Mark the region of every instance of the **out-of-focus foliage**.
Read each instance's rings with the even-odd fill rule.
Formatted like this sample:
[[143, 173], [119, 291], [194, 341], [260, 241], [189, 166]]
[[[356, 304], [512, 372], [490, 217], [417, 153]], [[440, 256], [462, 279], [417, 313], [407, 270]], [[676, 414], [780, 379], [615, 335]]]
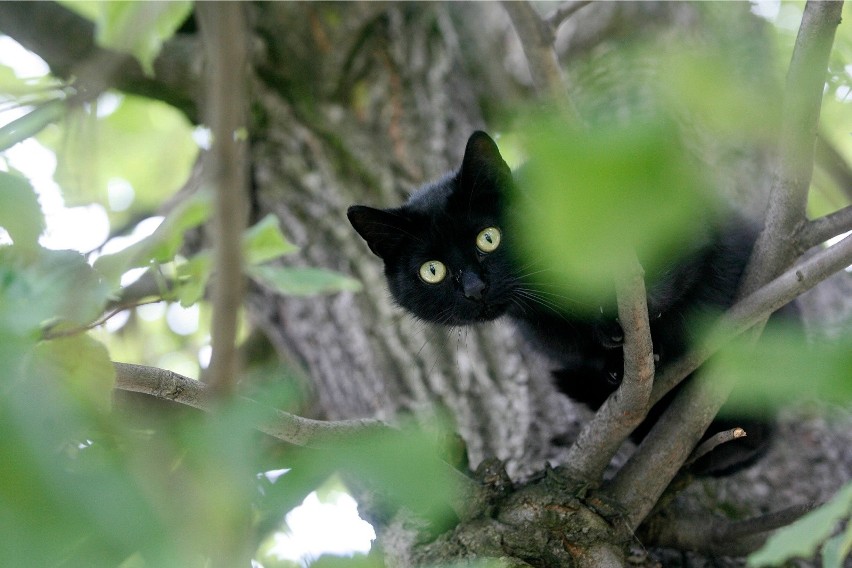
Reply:
[[727, 345], [707, 363], [706, 372], [721, 376], [736, 377], [738, 386], [729, 403], [731, 410], [744, 411], [777, 407], [809, 397], [815, 400], [823, 400], [835, 403], [847, 403], [852, 400], [852, 382], [849, 375], [852, 370], [852, 337], [847, 336], [836, 341], [807, 344], [802, 331], [781, 327], [768, 327], [756, 345], [744, 340], [734, 340]]
[[[39, 137], [39, 141], [57, 153], [58, 161], [56, 180], [63, 189], [66, 203], [75, 204], [106, 200], [116, 183], [130, 184], [135, 211], [144, 210], [151, 214], [186, 181], [199, 150], [193, 138], [193, 128], [179, 111], [161, 102], [136, 96], [107, 92], [95, 103], [82, 108], [70, 109], [61, 126], [45, 129]], [[110, 207], [113, 219], [120, 223], [127, 222], [129, 215], [123, 209]]]
[[[749, 557], [748, 565], [753, 567], [768, 566], [779, 566], [789, 559], [798, 557], [805, 558], [812, 558], [822, 544], [822, 567], [827, 568], [841, 568], [852, 549], [852, 510], [852, 483], [847, 483], [834, 498], [823, 506], [809, 513], [790, 526], [781, 529], [769, 538], [763, 547]], [[841, 521], [846, 521], [846, 528], [835, 535], [838, 525]]]
[[665, 259], [670, 259], [689, 239], [697, 217], [703, 215], [707, 202], [699, 170], [687, 160], [673, 124], [665, 120], [634, 123], [630, 125], [601, 126], [582, 132], [552, 118], [532, 122], [526, 134], [530, 159], [527, 175], [516, 201], [524, 215], [521, 233], [529, 258], [536, 261], [535, 267], [548, 266], [573, 298], [582, 298], [594, 309], [610, 295], [612, 278], [623, 266], [634, 246], [647, 271], [654, 272]]
[[62, 4], [94, 22], [96, 26], [96, 41], [101, 47], [131, 54], [139, 61], [146, 73], [153, 74], [153, 63], [159, 53], [164, 41], [170, 38], [191, 13], [193, 2], [186, 0], [173, 0], [154, 2], [128, 1], [95, 2], [88, 0], [62, 0]]
[[[205, 566], [210, 558], [247, 558], [293, 507], [340, 469], [389, 498], [374, 514], [390, 514], [402, 504], [441, 528], [453, 518], [444, 504], [453, 497], [439, 467], [431, 438], [415, 431], [373, 434], [324, 451], [281, 448], [251, 428], [267, 414], [237, 401], [207, 418], [195, 413], [115, 412], [109, 404], [114, 373], [111, 359], [159, 363], [181, 351], [193, 358], [206, 337], [210, 313], [202, 298], [213, 267], [209, 250], [182, 254], [185, 232], [206, 222], [211, 206], [203, 191], [170, 209], [154, 233], [127, 247], [89, 258], [78, 252], [46, 250], [39, 243], [46, 219], [32, 184], [13, 171], [0, 171], [0, 223], [12, 244], [0, 244], [0, 433], [0, 566]], [[714, 212], [707, 190], [714, 184], [692, 152], [696, 139], [706, 136], [748, 145], [773, 140], [778, 95], [727, 76], [734, 65], [729, 53], [683, 51], [666, 55], [639, 49], [611, 80], [636, 99], [637, 114], [602, 103], [584, 134], [550, 117], [536, 116], [512, 138], [521, 155], [529, 156], [530, 195], [517, 197], [531, 229], [524, 237], [531, 259], [559, 268], [565, 292], [596, 308], [629, 243], [638, 248], [649, 272], [689, 240], [695, 216]], [[58, 153], [60, 164], [55, 176], [66, 203], [103, 203], [115, 225], [153, 215], [184, 184], [198, 152], [193, 128], [174, 108], [139, 97], [109, 92], [86, 108], [67, 109], [66, 87], [49, 78], [22, 81], [0, 65], [0, 100], [34, 109], [0, 131], [0, 150], [34, 136]], [[769, 339], [754, 351], [731, 350], [718, 359], [719, 372], [739, 373], [748, 367], [752, 399], [797, 398], [803, 391], [848, 400], [849, 348], [818, 346], [808, 355], [789, 339]], [[134, 54], [148, 73], [161, 45], [185, 19], [192, 2], [65, 3], [95, 21], [100, 45]], [[302, 295], [359, 289], [352, 279], [315, 268], [283, 266], [297, 251], [273, 218], [265, 218], [247, 230], [242, 240], [249, 278], [282, 294]], [[142, 309], [130, 309], [129, 321], [114, 334], [85, 332], [127, 288], [120, 280], [132, 268], [148, 269], [156, 278], [163, 313], [179, 303], [199, 310], [199, 331], [183, 336], [168, 333], [163, 317], [146, 322]], [[759, 564], [812, 553], [821, 542], [826, 566], [840, 566], [852, 539], [851, 529], [829, 539], [834, 521], [850, 516], [849, 486], [831, 503], [793, 527], [752, 561]], [[840, 26], [823, 117], [825, 133], [847, 157], [852, 155], [848, 134], [850, 26]], [[299, 405], [293, 386], [282, 380], [255, 389], [254, 398], [285, 407]], [[627, 72], [655, 60], [663, 72], [635, 91]], [[369, 556], [347, 560], [320, 558], [314, 565], [378, 566], [381, 561]], [[122, 207], [109, 206], [110, 188], [125, 183], [132, 191]], [[837, 188], [813, 209], [822, 213], [846, 203]], [[273, 481], [259, 474], [270, 468], [290, 470]], [[273, 459], [262, 450], [277, 449]]]

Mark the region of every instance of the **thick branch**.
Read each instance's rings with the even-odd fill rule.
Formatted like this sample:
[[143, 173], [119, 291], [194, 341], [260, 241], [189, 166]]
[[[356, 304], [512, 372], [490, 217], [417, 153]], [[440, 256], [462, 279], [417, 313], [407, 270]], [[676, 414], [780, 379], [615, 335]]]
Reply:
[[649, 325], [643, 270], [634, 254], [631, 267], [616, 282], [619, 318], [624, 334], [624, 369], [623, 380], [617, 391], [607, 399], [590, 422], [585, 425], [569, 452], [566, 463], [574, 475], [583, 480], [591, 482], [599, 482], [606, 467], [621, 445], [646, 416], [653, 382], [654, 370], [653, 350]]
[[101, 48], [95, 44], [93, 23], [54, 2], [0, 2], [0, 30], [46, 61], [56, 76], [66, 79], [76, 78], [75, 86], [83, 91], [82, 96], [87, 99], [94, 98], [105, 89], [111, 87], [161, 100], [178, 108], [192, 119], [196, 118], [195, 101], [199, 90], [195, 41], [187, 38], [176, 38], [166, 43], [154, 64], [155, 78], [147, 77], [138, 62], [130, 56]]
[[213, 390], [221, 395], [231, 394], [235, 389], [239, 366], [235, 341], [244, 285], [241, 236], [247, 224], [248, 206], [248, 172], [246, 136], [239, 133], [247, 128], [247, 86], [248, 37], [244, 6], [236, 2], [198, 3], [196, 9], [207, 57], [206, 77], [207, 89], [204, 113], [213, 134], [213, 145], [205, 165], [211, 186], [215, 193], [213, 236], [215, 269], [212, 282], [212, 356], [207, 378]]
[[740, 292], [741, 297], [751, 293], [790, 266], [795, 257], [796, 246], [791, 240], [804, 223], [807, 196], [813, 170], [815, 143], [829, 57], [837, 27], [841, 19], [842, 1], [810, 1], [806, 5], [796, 41], [787, 77], [777, 160], [764, 229], [757, 240]]
[[[729, 394], [732, 384], [723, 377], [714, 377], [713, 385], [701, 380], [691, 380], [683, 389], [643, 441], [638, 450], [616, 476], [608, 489], [609, 496], [623, 506], [628, 513], [627, 524], [633, 530], [642, 522], [681, 467]], [[655, 382], [652, 394], [652, 404], [660, 398], [696, 368], [726, 341], [763, 320], [769, 314], [790, 301], [798, 294], [812, 287], [834, 273], [852, 264], [852, 234], [843, 240], [788, 271], [733, 307], [721, 319], [702, 346], [659, 376]]]

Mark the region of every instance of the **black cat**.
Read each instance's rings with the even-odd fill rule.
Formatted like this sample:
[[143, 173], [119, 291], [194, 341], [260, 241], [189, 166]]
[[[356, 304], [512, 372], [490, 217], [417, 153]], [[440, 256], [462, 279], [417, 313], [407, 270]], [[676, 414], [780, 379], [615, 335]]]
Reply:
[[[546, 281], [547, 271], [520, 260], [512, 230], [516, 226], [508, 200], [515, 190], [513, 175], [490, 136], [478, 131], [469, 138], [460, 169], [418, 190], [400, 207], [382, 210], [358, 205], [348, 208], [348, 219], [376, 255], [383, 259], [388, 286], [395, 301], [413, 315], [428, 322], [452, 326], [473, 324], [508, 315], [531, 343], [560, 366], [554, 373], [559, 390], [596, 410], [620, 384], [623, 366], [621, 329], [612, 311], [613, 303], [594, 311], [554, 294]], [[690, 323], [698, 316], [720, 311], [731, 305], [757, 233], [749, 224], [737, 219], [697, 227], [693, 241], [684, 245], [684, 255], [646, 277], [649, 312], [657, 369], [685, 353], [691, 338]], [[749, 435], [738, 448], [733, 446], [700, 466], [703, 471], [717, 471], [744, 462], [762, 446], [763, 424], [747, 424]], [[661, 410], [657, 407], [637, 432], [641, 438]]]

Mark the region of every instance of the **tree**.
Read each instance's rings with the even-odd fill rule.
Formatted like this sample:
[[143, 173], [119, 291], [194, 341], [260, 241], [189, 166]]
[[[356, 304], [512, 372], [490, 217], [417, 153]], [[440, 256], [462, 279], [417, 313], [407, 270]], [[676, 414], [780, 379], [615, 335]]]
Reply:
[[[252, 554], [247, 505], [257, 463], [292, 464], [293, 471], [263, 504], [273, 518], [333, 469], [344, 470], [376, 527], [388, 564], [413, 565], [496, 558], [513, 565], [625, 565], [624, 552], [634, 542], [719, 555], [754, 551], [765, 533], [803, 514], [801, 506], [779, 512], [765, 501], [747, 514], [767, 513], [736, 522], [694, 509], [695, 493], [677, 501], [673, 480], [724, 397], [693, 380], [642, 448], [627, 463], [610, 461], [653, 401], [695, 369], [728, 337], [758, 325], [771, 311], [851, 263], [849, 238], [789, 269], [798, 254], [850, 228], [850, 207], [806, 223], [805, 206], [825, 71], [842, 3], [808, 3], [788, 75], [780, 130], [754, 133], [754, 123], [737, 124], [744, 135], [731, 144], [702, 146], [704, 161], [726, 164], [724, 182], [762, 205], [761, 186], [771, 187], [768, 221], [743, 299], [695, 354], [652, 381], [654, 363], [629, 355], [623, 388], [592, 420], [554, 393], [546, 366], [506, 325], [446, 331], [419, 325], [389, 305], [380, 268], [346, 223], [343, 211], [352, 203], [395, 204], [412, 188], [456, 166], [464, 139], [477, 127], [511, 131], [528, 116], [518, 109], [556, 94], [549, 116], [589, 117], [598, 105], [633, 104], [634, 87], [645, 88], [683, 62], [668, 56], [673, 46], [708, 46], [722, 55], [701, 59], [735, 84], [704, 99], [695, 92], [710, 86], [693, 76], [667, 83], [687, 110], [710, 119], [696, 126], [695, 137], [736, 132], [706, 104], [720, 101], [754, 111], [756, 88], [767, 108], [782, 99], [770, 73], [749, 75], [770, 56], [766, 28], [742, 5], [709, 8], [692, 4], [594, 4], [575, 1], [543, 18], [525, 2], [497, 5], [389, 4], [308, 4], [196, 5], [194, 18], [153, 57], [139, 56], [138, 39], [117, 33], [111, 48], [131, 49], [143, 62], [98, 44], [93, 24], [58, 4], [0, 4], [0, 29], [46, 59], [53, 73], [71, 84], [67, 106], [91, 103], [108, 87], [165, 101], [213, 130], [214, 144], [196, 170], [218, 189], [212, 206], [204, 205], [193, 176], [154, 241], [85, 272], [97, 291], [91, 305], [104, 309], [111, 291], [130, 301], [165, 294], [191, 302], [203, 291], [202, 275], [211, 278], [213, 356], [206, 386], [161, 371], [118, 364], [116, 386], [211, 410], [219, 417], [212, 427], [200, 427], [198, 446], [242, 462], [225, 476], [241, 488], [211, 510], [224, 521], [207, 528], [197, 547], [227, 567]], [[237, 387], [234, 318], [243, 284], [249, 321], [273, 346], [310, 397], [299, 411], [331, 422], [310, 422], [285, 413], [269, 416], [252, 405], [235, 419], [227, 404]], [[144, 290], [99, 285], [128, 268], [173, 260], [186, 230], [198, 226], [209, 215], [216, 220], [207, 231], [213, 251], [181, 265], [174, 285]], [[477, 473], [467, 477], [430, 452], [375, 418], [398, 424], [406, 415], [434, 434], [435, 419], [448, 414]], [[134, 526], [111, 534], [109, 555], [96, 546], [82, 553], [118, 564], [137, 550], [149, 565], [187, 561], [181, 546], [158, 548], [161, 536]], [[625, 351], [647, 352], [648, 331], [639, 266], [619, 280], [619, 313], [627, 324]], [[245, 433], [222, 435], [243, 419], [290, 443], [319, 449], [274, 449]], [[61, 115], [58, 105], [40, 106], [13, 131], [18, 140]], [[352, 285], [316, 267], [355, 276], [362, 290], [321, 297], [292, 294]], [[780, 165], [773, 177], [754, 146], [772, 142], [778, 133]], [[264, 221], [270, 213], [301, 251], [277, 260], [288, 249]], [[158, 517], [144, 497], [125, 488], [121, 494], [150, 520]], [[115, 479], [133, 471], [133, 460], [116, 448]], [[44, 326], [50, 311], [33, 320], [43, 338], [67, 330]], [[5, 225], [17, 247], [34, 237]], [[87, 310], [63, 318], [84, 325], [95, 317]], [[239, 457], [248, 445], [269, 450], [261, 456]], [[95, 516], [102, 524], [121, 517], [119, 510]], [[204, 476], [190, 466], [185, 482], [202, 482]], [[843, 370], [845, 350], [827, 351]], [[197, 448], [196, 464], [218, 463]], [[600, 486], [607, 466], [618, 470], [610, 482]], [[633, 48], [658, 36], [649, 52]], [[74, 487], [87, 488], [93, 479], [83, 476]], [[38, 348], [16, 339], [22, 353]], [[563, 31], [557, 57], [556, 29]], [[838, 487], [834, 478], [821, 497]], [[728, 169], [735, 155], [748, 155]], [[616, 98], [602, 104], [601, 92]]]

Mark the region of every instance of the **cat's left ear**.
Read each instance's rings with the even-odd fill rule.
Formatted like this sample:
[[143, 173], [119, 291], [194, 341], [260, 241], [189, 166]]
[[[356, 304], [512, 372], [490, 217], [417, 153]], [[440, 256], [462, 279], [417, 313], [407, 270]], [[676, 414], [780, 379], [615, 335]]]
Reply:
[[467, 143], [459, 175], [460, 184], [469, 190], [482, 189], [498, 186], [511, 179], [511, 170], [503, 159], [495, 142], [485, 133], [481, 131], [475, 131], [470, 137]]
[[406, 219], [393, 210], [385, 210], [359, 205], [353, 205], [347, 211], [347, 217], [354, 228], [367, 243], [372, 252], [381, 258], [385, 259], [392, 255], [399, 244], [405, 231]]

